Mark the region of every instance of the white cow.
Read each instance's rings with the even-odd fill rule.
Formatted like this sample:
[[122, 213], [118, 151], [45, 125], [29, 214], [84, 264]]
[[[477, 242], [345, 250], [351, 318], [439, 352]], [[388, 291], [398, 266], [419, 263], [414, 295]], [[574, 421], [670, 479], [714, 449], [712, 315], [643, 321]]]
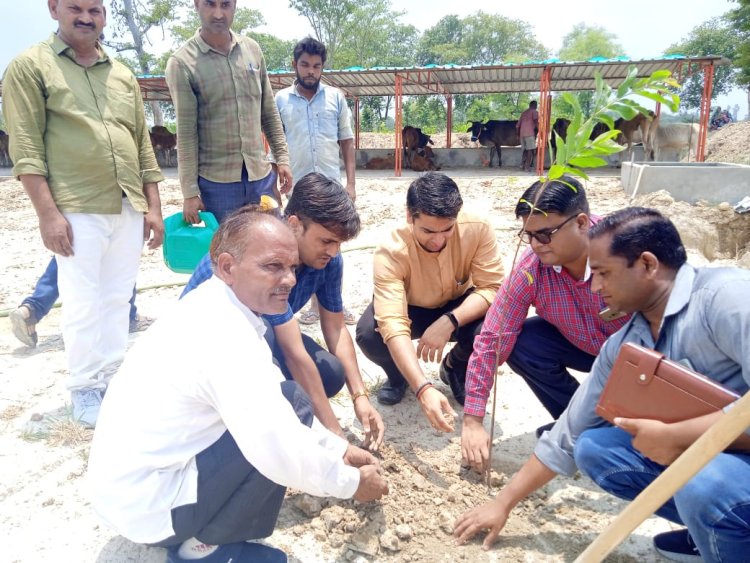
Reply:
[[652, 137], [652, 142], [654, 154], [654, 160], [659, 162], [661, 150], [669, 150], [682, 151], [688, 148], [688, 160], [690, 160], [690, 151], [695, 156], [697, 152], [697, 148], [699, 131], [699, 125], [694, 123], [677, 123], [665, 124], [659, 123]]

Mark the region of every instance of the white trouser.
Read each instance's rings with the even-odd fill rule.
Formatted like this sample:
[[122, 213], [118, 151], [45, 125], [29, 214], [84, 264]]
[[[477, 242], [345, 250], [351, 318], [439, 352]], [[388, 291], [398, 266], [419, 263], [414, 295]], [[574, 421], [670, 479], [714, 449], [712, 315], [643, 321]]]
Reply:
[[134, 287], [143, 240], [143, 214], [134, 210], [127, 199], [123, 197], [123, 209], [119, 215], [107, 214], [63, 213], [72, 227], [74, 255], [69, 257], [56, 256], [58, 264], [58, 285], [62, 303], [62, 330], [69, 370], [66, 386], [70, 391], [85, 388], [105, 389], [111, 374], [100, 373], [101, 369], [124, 358], [128, 340], [129, 302]]

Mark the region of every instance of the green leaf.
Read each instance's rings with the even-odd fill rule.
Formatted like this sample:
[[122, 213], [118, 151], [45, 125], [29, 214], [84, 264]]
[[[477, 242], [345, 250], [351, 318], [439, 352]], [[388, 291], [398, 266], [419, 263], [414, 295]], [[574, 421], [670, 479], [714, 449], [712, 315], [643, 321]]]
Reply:
[[609, 165], [607, 161], [600, 157], [590, 156], [592, 157], [575, 157], [569, 160], [569, 164], [577, 167], [584, 168], [596, 168], [605, 166]]
[[566, 173], [566, 167], [558, 164], [553, 164], [550, 168], [547, 175], [550, 181], [561, 177]]

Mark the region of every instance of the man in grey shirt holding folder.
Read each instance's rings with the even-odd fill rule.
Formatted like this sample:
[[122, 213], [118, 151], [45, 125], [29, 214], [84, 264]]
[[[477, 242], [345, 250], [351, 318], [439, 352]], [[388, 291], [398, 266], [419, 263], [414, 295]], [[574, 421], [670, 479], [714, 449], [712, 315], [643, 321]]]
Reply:
[[[608, 492], [625, 499], [633, 499], [721, 416], [721, 412], [671, 424], [645, 419], [616, 419], [613, 427], [594, 411], [622, 343], [630, 342], [659, 351], [672, 360], [687, 362], [694, 370], [743, 395], [750, 386], [750, 271], [731, 268], [694, 268], [688, 264], [683, 244], [673, 224], [655, 210], [631, 207], [611, 214], [590, 230], [590, 263], [593, 277], [592, 290], [601, 294], [610, 308], [634, 314], [628, 323], [606, 341], [588, 379], [581, 386], [554, 427], [540, 438], [533, 455], [495, 499], [460, 516], [453, 531], [461, 544], [482, 530], [489, 530], [483, 545], [487, 550], [497, 537], [517, 503], [559, 474], [572, 475], [578, 468]], [[750, 551], [750, 438], [747, 432], [721, 453], [657, 511], [660, 516], [688, 528], [656, 535], [655, 548], [666, 558], [682, 561], [744, 561]]]

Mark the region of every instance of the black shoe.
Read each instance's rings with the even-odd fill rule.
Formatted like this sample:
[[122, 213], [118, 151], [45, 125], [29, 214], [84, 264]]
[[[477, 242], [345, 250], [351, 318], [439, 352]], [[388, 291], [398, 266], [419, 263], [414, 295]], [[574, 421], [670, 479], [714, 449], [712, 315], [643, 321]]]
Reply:
[[546, 431], [551, 430], [553, 426], [554, 426], [556, 421], [543, 425], [536, 429], [535, 433], [537, 438], [540, 438], [542, 434]]
[[405, 381], [402, 383], [394, 383], [388, 379], [379, 390], [377, 396], [379, 403], [386, 405], [394, 405], [401, 402], [408, 386]]
[[698, 562], [702, 561], [698, 548], [695, 545], [687, 529], [683, 529], [657, 534], [653, 539], [655, 549], [664, 557], [670, 560], [684, 562]]
[[452, 368], [448, 368], [446, 365], [446, 360], [443, 360], [439, 369], [439, 376], [441, 381], [446, 384], [449, 385], [456, 401], [462, 406], [465, 404], [465, 372], [463, 373], [463, 377]]

